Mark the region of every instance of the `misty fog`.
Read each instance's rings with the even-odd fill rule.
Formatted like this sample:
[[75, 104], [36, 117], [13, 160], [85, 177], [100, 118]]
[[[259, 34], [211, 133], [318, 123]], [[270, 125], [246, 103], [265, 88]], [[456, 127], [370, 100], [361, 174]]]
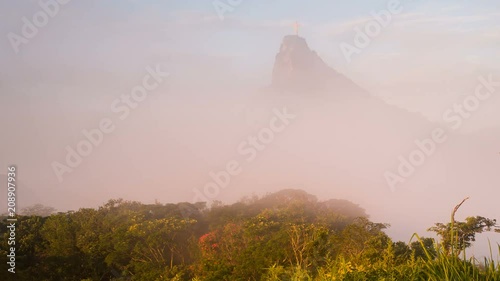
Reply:
[[[464, 61], [461, 52], [451, 53], [443, 60], [435, 60], [429, 55], [444, 56], [459, 36], [449, 30], [448, 45], [440, 41], [433, 47], [406, 46], [413, 40], [404, 41], [398, 48], [396, 56], [382, 61], [385, 45], [407, 35], [397, 24], [350, 64], [345, 64], [337, 44], [346, 34], [325, 35], [323, 26], [306, 18], [300, 35], [307, 43], [309, 49], [296, 52], [314, 51], [327, 66], [359, 88], [327, 86], [318, 90], [307, 90], [318, 83], [313, 77], [295, 90], [273, 86], [273, 70], [285, 36], [294, 33], [290, 25], [295, 14], [282, 17], [282, 22], [260, 26], [251, 21], [240, 23], [233, 18], [221, 23], [196, 13], [176, 14], [166, 19], [154, 7], [137, 13], [129, 19], [123, 10], [108, 18], [101, 14], [85, 15], [80, 11], [95, 12], [97, 8], [85, 3], [73, 3], [17, 55], [12, 55], [9, 42], [2, 39], [0, 50], [0, 125], [2, 132], [0, 143], [0, 179], [4, 182], [7, 165], [18, 166], [18, 206], [23, 207], [39, 203], [64, 211], [100, 206], [113, 197], [149, 203], [220, 201], [231, 204], [246, 196], [262, 195], [288, 188], [301, 189], [322, 199], [347, 199], [364, 208], [372, 221], [391, 224], [386, 232], [395, 240], [408, 241], [414, 232], [432, 237], [426, 230], [436, 222], [448, 221], [452, 208], [468, 195], [472, 198], [457, 213], [458, 220], [474, 215], [500, 219], [499, 197], [500, 175], [500, 131], [498, 107], [500, 102], [498, 81], [492, 96], [482, 101], [470, 117], [458, 119], [456, 114], [443, 118], [445, 112], [474, 93], [482, 77], [500, 81], [497, 50], [495, 64]], [[437, 128], [443, 143], [438, 143], [411, 175], [391, 187], [386, 176], [388, 172], [397, 175], [401, 162], [420, 146], [415, 143], [430, 139]], [[86, 138], [82, 131], [94, 131], [106, 117], [113, 122], [114, 131], [104, 134], [101, 142], [73, 168], [67, 165], [68, 147], [73, 150]], [[148, 67], [170, 73], [134, 107], [119, 99], [143, 82]], [[12, 13], [0, 28], [3, 35], [19, 26], [18, 18], [32, 13], [36, 7], [16, 3]], [[494, 245], [500, 241], [497, 234], [482, 234], [468, 254], [487, 255], [488, 237]], [[227, 170], [228, 162], [238, 173], [223, 187], [212, 176]], [[408, 28], [417, 38], [433, 38], [439, 31]], [[307, 75], [318, 76], [307, 69], [284, 79], [290, 86]], [[66, 165], [69, 169], [58, 176], [54, 162]], [[494, 39], [481, 46], [498, 46], [498, 25]], [[445, 66], [464, 70], [458, 79]], [[2, 212], [7, 194], [0, 192]], [[474, 49], [465, 43], [464, 49]], [[293, 49], [296, 41], [287, 46]]]

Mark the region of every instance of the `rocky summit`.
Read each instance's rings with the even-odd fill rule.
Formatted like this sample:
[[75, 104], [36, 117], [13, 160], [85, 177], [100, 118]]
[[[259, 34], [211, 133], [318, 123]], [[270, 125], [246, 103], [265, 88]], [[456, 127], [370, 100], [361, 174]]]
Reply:
[[318, 93], [319, 92], [332, 92], [340, 96], [348, 95], [351, 96], [366, 96], [369, 94], [345, 76], [331, 68], [318, 56], [316, 52], [310, 49], [305, 39], [297, 35], [288, 35], [283, 38], [279, 52], [276, 56], [273, 70], [272, 87], [278, 91]]

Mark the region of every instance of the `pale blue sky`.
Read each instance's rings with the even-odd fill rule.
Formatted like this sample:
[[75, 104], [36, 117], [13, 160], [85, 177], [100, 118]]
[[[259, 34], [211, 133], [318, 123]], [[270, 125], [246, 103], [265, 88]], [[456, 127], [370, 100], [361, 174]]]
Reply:
[[168, 64], [170, 69], [186, 80], [199, 79], [195, 75], [218, 73], [222, 76], [237, 74], [238, 79], [256, 87], [265, 86], [270, 81], [273, 62], [283, 36], [292, 33], [292, 23], [297, 20], [301, 23], [300, 33], [327, 64], [346, 75], [365, 88], [389, 101], [422, 113], [432, 119], [439, 118], [440, 114], [457, 96], [460, 90], [469, 91], [480, 73], [500, 71], [500, 2], [496, 0], [474, 1], [467, 0], [419, 1], [400, 1], [404, 11], [393, 16], [389, 25], [365, 48], [348, 62], [338, 46], [342, 43], [354, 44], [355, 28], [363, 29], [373, 18], [371, 13], [387, 9], [388, 0], [321, 1], [277, 0], [242, 1], [231, 11], [224, 14], [224, 21], [219, 18], [213, 1], [148, 0], [70, 1], [27, 43], [19, 46], [19, 53], [15, 54], [8, 37], [9, 32], [21, 35], [24, 17], [31, 19], [41, 8], [38, 1], [13, 1], [1, 0], [0, 5], [0, 35], [0, 83], [19, 89], [16, 83], [27, 85], [30, 80], [42, 79], [46, 83], [69, 80], [68, 75], [73, 77], [91, 75], [99, 77], [136, 75], [147, 65], [158, 63]]
[[[338, 45], [344, 33], [353, 37], [353, 22], [371, 18], [370, 12], [385, 9], [388, 0], [375, 0], [335, 1], [265, 0], [243, 1], [226, 14], [224, 22], [219, 20], [212, 1], [166, 1], [151, 0], [145, 1], [72, 1], [61, 8], [61, 12], [53, 18], [28, 44], [21, 46], [21, 56], [14, 56], [5, 35], [11, 31], [19, 35], [22, 24], [21, 18], [25, 16], [29, 18], [40, 9], [36, 1], [4, 1], [0, 4], [2, 20], [0, 27], [0, 33], [4, 35], [1, 41], [0, 59], [17, 65], [20, 60], [45, 57], [50, 59], [52, 54], [56, 56], [86, 56], [85, 63], [98, 65], [97, 61], [108, 60], [114, 63], [113, 54], [118, 48], [124, 51], [114, 54], [118, 57], [126, 55], [132, 60], [140, 56], [131, 52], [145, 51], [151, 54], [153, 49], [189, 52], [208, 55], [253, 55], [268, 56], [266, 52], [275, 52], [275, 47], [283, 35], [293, 31], [289, 24], [296, 20], [302, 22], [301, 34], [308, 38], [313, 48], [327, 55], [338, 56]], [[484, 29], [491, 29], [498, 34], [500, 23], [500, 2], [492, 0], [484, 1], [463, 1], [451, 0], [435, 1], [425, 0], [423, 1], [401, 1], [404, 8], [402, 15], [416, 15], [410, 19], [406, 18], [394, 19], [394, 24], [407, 22], [411, 31], [412, 25], [417, 25], [425, 31], [434, 31], [447, 28], [463, 29], [474, 28], [479, 32]], [[394, 38], [378, 38], [379, 43]], [[384, 44], [373, 44], [373, 50]], [[400, 51], [394, 47], [385, 51]], [[486, 50], [476, 49], [479, 54]]]

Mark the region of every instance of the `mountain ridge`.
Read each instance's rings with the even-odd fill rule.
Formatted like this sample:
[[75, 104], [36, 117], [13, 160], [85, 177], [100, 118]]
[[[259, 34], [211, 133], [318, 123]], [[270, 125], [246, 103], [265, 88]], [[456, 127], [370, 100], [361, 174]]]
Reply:
[[316, 92], [335, 91], [337, 95], [346, 96], [349, 92], [348, 96], [365, 97], [369, 96], [368, 92], [360, 87], [350, 79], [329, 66], [323, 61], [317, 53], [309, 48], [305, 38], [295, 35], [286, 35], [283, 39], [279, 51], [275, 57], [275, 61], [272, 74], [272, 88], [279, 91], [295, 92], [300, 91]]

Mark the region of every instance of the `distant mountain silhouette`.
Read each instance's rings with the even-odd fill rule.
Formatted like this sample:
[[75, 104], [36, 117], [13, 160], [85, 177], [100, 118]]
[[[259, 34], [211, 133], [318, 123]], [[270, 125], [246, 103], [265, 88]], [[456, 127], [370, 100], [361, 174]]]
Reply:
[[[391, 104], [365, 90], [347, 77], [330, 67], [313, 51], [309, 48], [305, 39], [295, 35], [286, 35], [283, 40], [275, 61], [271, 87], [264, 89], [257, 97], [264, 112], [269, 112], [274, 108], [286, 107], [289, 112], [298, 116], [291, 130], [287, 134], [287, 138], [281, 149], [282, 154], [274, 152], [275, 157], [284, 163], [293, 163], [299, 174], [305, 174], [322, 182], [334, 182], [338, 186], [354, 186], [367, 192], [377, 189], [384, 191], [390, 190], [384, 175], [388, 172], [397, 173], [402, 161], [407, 161], [411, 152], [419, 149], [414, 142], [427, 139], [439, 125], [428, 120], [418, 112], [411, 112], [404, 108]], [[269, 117], [263, 113], [260, 122], [265, 122]], [[287, 180], [294, 175], [283, 175]], [[327, 173], [323, 167], [330, 167]], [[443, 151], [436, 148], [437, 154]]]
[[351, 96], [368, 96], [368, 93], [345, 76], [331, 68], [319, 57], [315, 51], [310, 50], [305, 39], [296, 35], [286, 35], [283, 39], [279, 52], [276, 56], [273, 72], [272, 83], [272, 87], [276, 90], [280, 91], [297, 92], [306, 91], [310, 93], [315, 92], [335, 91], [336, 95], [342, 95], [347, 94]]
[[[434, 187], [446, 184], [454, 187], [465, 195], [470, 186], [481, 186], [482, 190], [493, 190], [498, 187], [499, 148], [500, 128], [494, 128], [472, 133], [462, 133], [453, 131], [444, 124], [429, 121], [421, 114], [387, 102], [369, 93], [370, 89], [364, 90], [348, 78], [326, 65], [316, 53], [310, 50], [305, 39], [295, 35], [289, 35], [284, 37], [274, 65], [271, 92], [267, 91], [265, 97], [271, 101], [269, 107], [274, 107], [286, 105], [289, 111], [298, 115], [295, 134], [288, 133], [287, 146], [282, 149], [284, 153], [276, 156], [283, 162], [304, 164], [295, 170], [326, 182], [334, 182], [338, 185], [353, 186], [368, 193], [378, 185], [381, 191], [389, 187], [383, 175], [388, 171], [398, 175], [404, 161], [409, 161], [411, 155], [424, 155], [425, 159], [421, 165], [414, 165], [414, 172], [395, 188], [419, 188], [434, 191]], [[437, 128], [442, 129], [448, 140], [444, 143], [430, 145], [428, 141]], [[423, 153], [422, 144], [427, 141], [427, 149], [432, 151], [428, 157]], [[269, 99], [269, 93], [297, 93], [292, 95], [276, 95]], [[320, 167], [331, 167], [327, 175]], [[293, 176], [284, 173], [284, 178]]]

